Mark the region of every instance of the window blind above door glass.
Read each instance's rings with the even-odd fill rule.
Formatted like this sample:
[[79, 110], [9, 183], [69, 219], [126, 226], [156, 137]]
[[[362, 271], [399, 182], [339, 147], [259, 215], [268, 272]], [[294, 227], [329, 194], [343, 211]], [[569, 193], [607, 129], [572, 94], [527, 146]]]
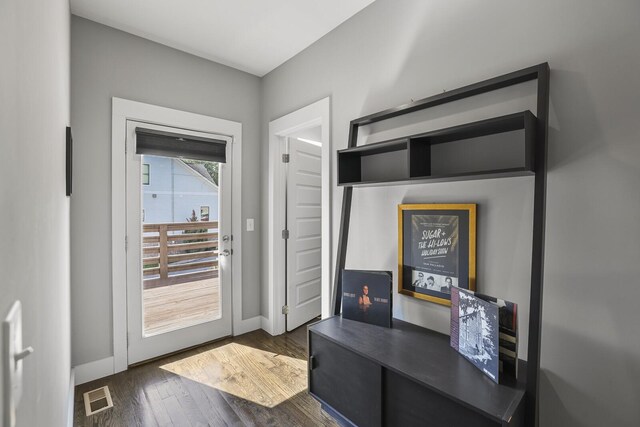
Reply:
[[226, 147], [227, 141], [221, 139], [207, 138], [136, 127], [136, 154], [155, 155], [169, 157], [178, 157], [196, 160], [201, 160], [226, 163]]

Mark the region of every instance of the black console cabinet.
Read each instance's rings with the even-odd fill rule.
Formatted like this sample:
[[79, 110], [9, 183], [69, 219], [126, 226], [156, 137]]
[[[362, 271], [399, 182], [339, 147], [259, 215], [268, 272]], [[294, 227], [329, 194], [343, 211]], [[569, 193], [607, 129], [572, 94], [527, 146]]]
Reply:
[[[308, 330], [309, 368], [309, 392], [322, 403], [324, 409], [344, 425], [369, 426], [430, 426], [437, 427], [478, 426], [524, 426], [525, 379], [523, 374], [517, 384], [495, 384], [449, 346], [448, 336], [395, 319], [391, 329], [349, 320], [335, 316], [310, 326]], [[520, 372], [526, 372], [526, 363], [521, 361]]]

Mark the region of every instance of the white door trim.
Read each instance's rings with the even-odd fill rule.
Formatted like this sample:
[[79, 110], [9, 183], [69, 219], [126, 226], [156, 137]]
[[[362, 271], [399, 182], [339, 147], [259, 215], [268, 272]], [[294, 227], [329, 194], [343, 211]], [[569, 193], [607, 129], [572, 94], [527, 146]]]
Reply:
[[321, 290], [322, 294], [321, 305], [321, 314], [323, 318], [330, 316], [331, 298], [331, 191], [330, 158], [331, 149], [330, 138], [330, 98], [328, 97], [275, 120], [269, 122], [269, 164], [268, 185], [269, 195], [268, 218], [268, 297], [269, 314], [266, 331], [273, 335], [285, 333], [285, 324], [281, 309], [285, 302], [285, 286], [275, 286], [285, 282], [284, 260], [277, 259], [277, 254], [284, 256], [284, 243], [281, 233], [285, 223], [284, 188], [285, 171], [281, 160], [283, 139], [295, 132], [317, 126], [321, 126], [322, 152], [322, 246], [321, 257], [322, 273]]
[[126, 120], [133, 120], [192, 130], [226, 135], [232, 138], [234, 150], [232, 169], [232, 211], [231, 226], [233, 238], [234, 258], [232, 265], [232, 317], [233, 331], [247, 329], [242, 318], [242, 238], [241, 204], [242, 128], [241, 123], [114, 97], [112, 103], [111, 179], [112, 217], [112, 295], [113, 325], [113, 373], [124, 371], [128, 368], [127, 353], [127, 312], [125, 236], [126, 232], [126, 181], [125, 177], [126, 165], [125, 149], [126, 135]]

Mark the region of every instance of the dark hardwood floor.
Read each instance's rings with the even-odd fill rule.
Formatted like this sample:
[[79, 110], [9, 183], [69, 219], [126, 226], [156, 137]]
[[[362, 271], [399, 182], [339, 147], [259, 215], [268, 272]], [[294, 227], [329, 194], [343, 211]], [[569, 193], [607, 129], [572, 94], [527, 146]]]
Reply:
[[[286, 426], [335, 426], [333, 419], [321, 410], [319, 405], [307, 392], [306, 325], [288, 334], [273, 337], [261, 330], [207, 345], [132, 368], [124, 372], [76, 387], [74, 425], [79, 426]], [[114, 407], [87, 417], [84, 410], [83, 393], [105, 385], [109, 386]]]

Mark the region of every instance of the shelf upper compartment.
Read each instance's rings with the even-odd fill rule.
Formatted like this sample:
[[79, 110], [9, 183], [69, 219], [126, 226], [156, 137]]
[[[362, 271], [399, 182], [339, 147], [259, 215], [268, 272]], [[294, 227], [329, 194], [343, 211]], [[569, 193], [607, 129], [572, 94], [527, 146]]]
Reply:
[[[419, 134], [383, 142], [359, 146], [338, 151], [338, 185], [380, 185], [413, 182], [428, 182], [482, 179], [506, 176], [529, 175], [534, 172], [534, 151], [537, 120], [529, 110], [517, 113]], [[518, 133], [518, 141], [507, 140], [487, 137], [494, 135], [514, 133]], [[517, 159], [517, 164], [507, 164], [499, 158], [506, 152], [511, 152]], [[381, 164], [387, 166], [387, 171], [379, 176], [365, 167], [369, 164], [379, 168]], [[467, 165], [468, 160], [484, 159], [476, 167]], [[387, 156], [386, 160], [381, 157], [381, 161], [371, 161], [380, 156]], [[443, 169], [442, 165], [450, 165], [450, 169]], [[445, 148], [433, 147], [446, 144]], [[390, 166], [396, 170], [389, 170]]]
[[403, 150], [407, 150], [409, 137], [400, 138], [392, 140], [369, 144], [343, 150], [339, 150], [338, 153], [347, 153], [359, 156], [363, 156], [379, 154]]
[[350, 320], [335, 316], [311, 325], [309, 329], [325, 338], [412, 380], [495, 421], [508, 420], [524, 398], [526, 383], [526, 362], [520, 360], [518, 381], [514, 381], [510, 384], [497, 384], [493, 382], [450, 346], [448, 336], [393, 318], [393, 328], [386, 328]]

